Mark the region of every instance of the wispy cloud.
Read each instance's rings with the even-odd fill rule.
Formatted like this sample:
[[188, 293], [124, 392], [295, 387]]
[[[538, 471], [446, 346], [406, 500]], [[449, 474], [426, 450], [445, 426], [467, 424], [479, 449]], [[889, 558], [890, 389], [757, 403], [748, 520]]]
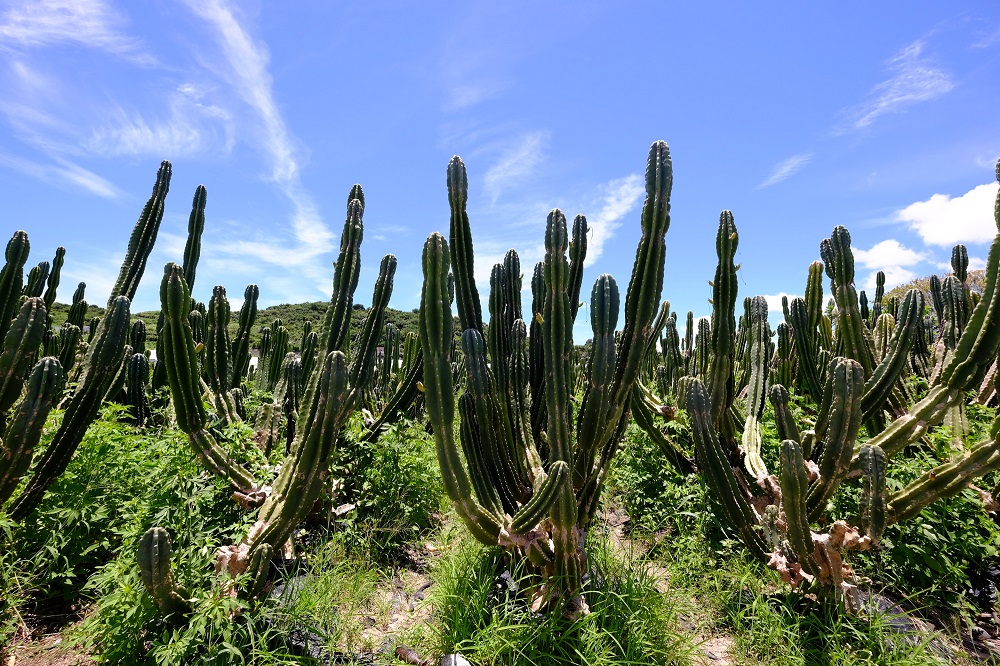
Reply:
[[585, 266], [589, 267], [597, 261], [603, 253], [605, 243], [610, 240], [621, 226], [624, 217], [635, 208], [645, 193], [643, 179], [639, 174], [632, 174], [628, 176], [610, 181], [601, 187], [600, 202], [601, 208], [596, 214], [588, 217], [588, 224], [590, 235]]
[[124, 20], [107, 5], [99, 0], [28, 0], [13, 4], [0, 17], [0, 47], [17, 47], [26, 48], [69, 43], [102, 50], [122, 56], [138, 64], [151, 65], [157, 61], [144, 50], [141, 41], [128, 35], [120, 29]]
[[60, 180], [65, 183], [105, 198], [117, 198], [120, 193], [112, 183], [92, 172], [64, 159], [57, 159], [57, 164], [42, 164], [26, 159], [6, 154], [0, 153], [0, 164], [19, 172], [44, 182], [50, 183], [54, 180]]
[[200, 87], [192, 84], [185, 84], [176, 88], [169, 98], [167, 116], [152, 123], [140, 114], [128, 112], [120, 108], [110, 113], [111, 118], [104, 126], [95, 129], [84, 143], [88, 150], [105, 156], [134, 155], [168, 156], [172, 159], [215, 151], [229, 154], [235, 142], [235, 129], [231, 113], [220, 106], [205, 101], [205, 93]]
[[769, 176], [757, 186], [757, 190], [766, 188], [781, 182], [792, 176], [804, 167], [812, 158], [812, 153], [802, 153], [790, 157], [782, 161], [775, 166]]
[[970, 48], [977, 49], [988, 48], [1000, 42], [1000, 25], [989, 31], [981, 32], [979, 39], [971, 44]]
[[511, 185], [521, 181], [532, 173], [544, 157], [544, 152], [549, 136], [548, 132], [535, 132], [526, 134], [518, 138], [516, 144], [504, 151], [497, 162], [487, 170], [484, 179], [485, 190], [494, 204], [500, 196], [504, 189]]
[[318, 256], [332, 250], [334, 235], [321, 218], [314, 202], [301, 183], [299, 157], [294, 140], [288, 131], [272, 91], [272, 78], [268, 70], [269, 54], [265, 45], [255, 41], [238, 19], [233, 5], [222, 0], [187, 1], [195, 15], [205, 20], [214, 31], [223, 59], [216, 65], [220, 74], [255, 115], [259, 139], [270, 158], [271, 168], [269, 177], [289, 199], [293, 206], [291, 222], [295, 245], [280, 247], [272, 240], [265, 242], [244, 241], [231, 245], [232, 249], [274, 264], [294, 265], [311, 278], [325, 294], [329, 290], [328, 269], [318, 261]]
[[950, 74], [922, 55], [925, 47], [923, 40], [917, 40], [896, 53], [887, 63], [888, 69], [893, 73], [892, 77], [874, 86], [866, 100], [846, 114], [848, 118], [846, 125], [837, 129], [839, 133], [862, 129], [872, 124], [883, 115], [902, 112], [914, 104], [935, 99], [951, 91], [954, 85]]
[[895, 213], [896, 220], [904, 223], [919, 235], [925, 244], [949, 247], [959, 243], [984, 243], [992, 240], [998, 231], [993, 215], [998, 189], [997, 182], [978, 186], [958, 197], [936, 193], [927, 200], [913, 203]]

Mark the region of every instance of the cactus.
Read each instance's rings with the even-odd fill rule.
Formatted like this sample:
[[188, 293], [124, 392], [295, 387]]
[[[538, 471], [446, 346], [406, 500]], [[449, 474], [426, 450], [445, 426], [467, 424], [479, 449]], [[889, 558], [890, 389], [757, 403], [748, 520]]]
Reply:
[[[0, 504], [10, 497], [30, 465], [34, 448], [38, 442], [49, 411], [62, 392], [66, 377], [58, 360], [52, 357], [43, 357], [32, 369], [24, 396], [16, 406], [4, 433], [3, 440], [0, 444], [0, 458], [6, 462], [5, 468], [0, 468]], [[0, 366], [5, 366], [4, 359], [0, 359]]]
[[60, 427], [42, 456], [32, 467], [32, 476], [21, 493], [10, 506], [9, 515], [19, 520], [27, 516], [41, 500], [46, 489], [65, 469], [76, 450], [90, 424], [96, 419], [100, 407], [123, 363], [129, 326], [129, 298], [120, 295], [112, 301], [105, 316], [93, 334], [76, 388], [66, 407]]
[[160, 289], [161, 307], [164, 317], [164, 325], [161, 334], [163, 353], [160, 361], [165, 369], [178, 427], [188, 435], [191, 445], [201, 462], [212, 472], [228, 480], [236, 492], [248, 497], [256, 497], [260, 486], [251, 474], [230, 458], [207, 429], [208, 417], [202, 398], [199, 368], [194, 334], [189, 319], [190, 294], [183, 278], [183, 268], [169, 262], [165, 267]]
[[23, 271], [30, 249], [30, 245], [27, 234], [23, 231], [16, 231], [8, 243], [5, 252], [6, 262], [0, 273], [0, 339], [5, 336], [13, 318], [18, 309], [23, 285]]
[[[982, 294], [933, 378], [927, 395], [907, 408], [898, 383], [924, 321], [922, 296], [912, 289], [895, 309], [895, 325], [880, 362], [866, 371], [862, 359], [874, 362], [868, 328], [862, 319], [853, 290], [853, 267], [847, 231], [839, 227], [822, 245], [826, 271], [830, 275], [838, 307], [835, 345], [855, 358], [835, 357], [824, 370], [822, 358], [828, 354], [820, 324], [818, 338], [810, 337], [817, 331], [809, 317], [808, 299], [791, 301], [786, 318], [793, 329], [795, 352], [800, 369], [813, 367], [818, 372], [804, 384], [824, 383], [809, 390], [819, 406], [814, 427], [800, 430], [789, 409], [789, 392], [783, 385], [772, 385], [770, 395], [781, 445], [777, 488], [772, 478], [756, 474], [763, 495], [754, 495], [721, 432], [716, 430], [708, 391], [695, 378], [682, 383], [699, 465], [710, 490], [722, 508], [722, 515], [736, 528], [752, 553], [765, 558], [792, 584], [810, 582], [843, 600], [850, 611], [858, 609], [859, 597], [853, 574], [842, 558], [848, 550], [863, 550], [878, 542], [886, 526], [913, 517], [932, 502], [959, 493], [975, 479], [1000, 468], [1000, 418], [995, 423], [988, 437], [886, 496], [886, 470], [892, 457], [962, 405], [963, 393], [979, 386], [1000, 349], [1000, 328], [994, 324], [1000, 303], [1000, 234], [991, 245]], [[813, 532], [810, 526], [821, 519], [837, 486], [851, 476], [861, 477], [860, 532], [843, 521], [833, 521], [826, 533]], [[945, 323], [958, 318], [963, 302], [960, 278], [952, 276], [937, 288]], [[861, 446], [856, 443], [860, 424], [886, 412], [895, 413], [903, 413], [885, 428], [869, 426], [873, 436]], [[1000, 230], [1000, 196], [995, 213]], [[746, 459], [754, 455], [753, 447], [745, 447]], [[955, 271], [961, 273], [960, 252]]]
[[178, 622], [191, 613], [191, 607], [186, 598], [188, 593], [174, 582], [171, 567], [171, 543], [167, 531], [159, 527], [152, 527], [144, 533], [139, 543], [137, 557], [141, 576], [144, 586], [160, 610], [172, 621]]
[[45, 305], [47, 311], [51, 312], [52, 307], [55, 302], [56, 295], [59, 284], [66, 251], [64, 247], [57, 247], [55, 255], [52, 263], [52, 267], [47, 280], [45, 293], [43, 298]]
[[131, 301], [134, 296], [145, 269], [146, 264], [156, 239], [164, 211], [164, 202], [168, 192], [171, 175], [171, 164], [164, 160], [159, 167], [153, 191], [142, 212], [133, 230], [118, 278], [112, 289], [109, 304], [119, 296], [125, 296]]
[[146, 423], [150, 416], [150, 407], [146, 392], [149, 383], [150, 373], [150, 367], [148, 359], [144, 353], [135, 353], [128, 359], [127, 376], [127, 403], [131, 409], [133, 418], [136, 424], [141, 427]]
[[[545, 261], [535, 267], [532, 279], [533, 297], [529, 339], [524, 339], [529, 326], [520, 317], [517, 260], [512, 252], [492, 272], [490, 306], [492, 317], [488, 340], [484, 340], [481, 307], [473, 275], [473, 247], [467, 212], [468, 182], [464, 165], [458, 156], [449, 162], [447, 179], [451, 216], [450, 241], [432, 233], [424, 247], [420, 332], [424, 361], [424, 394], [446, 490], [472, 534], [487, 545], [503, 544], [511, 555], [527, 558], [540, 578], [535, 606], [559, 606], [571, 617], [587, 611], [581, 592], [586, 559], [582, 540], [595, 514], [605, 476], [621, 436], [637, 378], [667, 316], [654, 328], [663, 278], [664, 236], [669, 225], [670, 159], [666, 144], [659, 142], [651, 148], [646, 172], [647, 198], [643, 208], [641, 240], [625, 300], [626, 323], [616, 346], [614, 329], [619, 306], [618, 288], [611, 276], [602, 276], [593, 290], [590, 307], [594, 338], [583, 402], [574, 427], [569, 401], [575, 377], [572, 365], [572, 328], [579, 287], [577, 272], [585, 259], [585, 217], [576, 218], [571, 245], [565, 216], [556, 209], [548, 215], [545, 234]], [[453, 320], [448, 291], [448, 273], [453, 267], [466, 375], [466, 392], [460, 397], [462, 457], [454, 440], [455, 386], [452, 371]]]
[[194, 290], [197, 267], [201, 251], [201, 240], [205, 223], [205, 209], [207, 201], [207, 191], [203, 184], [196, 188], [192, 204], [192, 210], [189, 217], [188, 233], [183, 256], [184, 277], [190, 291]]
[[243, 377], [248, 373], [250, 364], [250, 333], [255, 322], [258, 310], [257, 304], [259, 296], [259, 287], [252, 283], [245, 288], [243, 305], [240, 310], [237, 334], [232, 343], [232, 375], [229, 382], [229, 389], [239, 388]]
[[85, 295], [86, 283], [80, 282], [72, 298], [72, 303], [68, 313], [66, 323], [77, 326], [82, 330], [85, 324], [88, 305], [84, 297]]

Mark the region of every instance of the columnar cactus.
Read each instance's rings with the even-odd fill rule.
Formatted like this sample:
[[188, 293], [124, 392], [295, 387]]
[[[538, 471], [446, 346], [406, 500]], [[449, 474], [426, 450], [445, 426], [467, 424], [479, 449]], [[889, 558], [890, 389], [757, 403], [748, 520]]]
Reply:
[[239, 388], [243, 378], [248, 374], [251, 356], [250, 349], [250, 336], [251, 330], [256, 320], [258, 309], [259, 287], [255, 284], [246, 286], [243, 304], [240, 310], [238, 330], [232, 345], [232, 375], [229, 382], [229, 389]]
[[228, 480], [236, 492], [246, 497], [248, 502], [259, 500], [260, 486], [251, 474], [230, 458], [208, 430], [208, 416], [202, 398], [199, 367], [194, 334], [189, 319], [190, 295], [183, 278], [183, 268], [170, 262], [165, 267], [160, 293], [164, 324], [161, 334], [163, 356], [159, 360], [165, 369], [178, 427], [187, 434], [192, 447], [204, 465], [214, 473]]
[[96, 417], [112, 383], [122, 366], [127, 347], [126, 343], [129, 327], [129, 298], [120, 295], [112, 301], [105, 316], [101, 321], [89, 345], [80, 377], [75, 390], [67, 405], [59, 428], [46, 450], [32, 468], [32, 476], [22, 492], [11, 505], [9, 512], [14, 519], [23, 519], [37, 506], [47, 488], [65, 469], [81, 441], [87, 429]]
[[191, 607], [187, 600], [187, 592], [174, 581], [171, 566], [171, 543], [167, 531], [159, 527], [153, 527], [145, 532], [139, 543], [137, 557], [141, 576], [144, 586], [160, 610], [172, 621], [176, 622], [181, 620], [191, 612]]
[[[854, 357], [834, 357], [827, 370], [804, 383], [813, 384], [824, 376], [822, 388], [809, 388], [819, 408], [813, 428], [800, 429], [792, 417], [787, 388], [777, 383], [770, 392], [780, 444], [780, 468], [775, 476], [763, 476], [752, 458], [755, 450], [748, 446], [735, 461], [724, 434], [715, 427], [708, 393], [699, 380], [687, 380], [685, 404], [695, 440], [697, 460], [710, 489], [722, 508], [722, 514], [739, 532], [749, 549], [780, 571], [786, 580], [796, 585], [809, 580], [842, 598], [849, 609], [857, 609], [858, 595], [850, 568], [842, 559], [848, 550], [865, 549], [879, 540], [886, 526], [912, 517], [933, 501], [956, 494], [977, 478], [1000, 468], [1000, 419], [994, 425], [988, 437], [889, 495], [886, 490], [886, 471], [890, 458], [944, 419], [960, 403], [965, 392], [978, 386], [1000, 349], [1000, 326], [996, 321], [1000, 306], [1000, 235], [992, 242], [983, 292], [951, 352], [934, 378], [926, 397], [912, 405], [884, 429], [869, 427], [873, 436], [861, 446], [856, 441], [860, 424], [885, 410], [894, 412], [903, 400], [897, 384], [923, 320], [922, 294], [912, 289], [898, 306], [895, 326], [881, 361], [867, 372], [858, 356], [873, 361], [868, 334], [853, 294], [851, 258], [847, 231], [839, 227], [821, 247], [838, 304], [836, 345]], [[837, 486], [851, 476], [861, 477], [860, 531], [843, 521], [833, 521], [826, 533], [814, 532], [811, 527], [822, 517]], [[817, 329], [809, 319], [806, 300], [793, 299], [786, 316], [793, 330], [799, 368], [822, 367], [811, 356], [818, 347], [818, 359], [829, 352], [822, 338], [810, 338]], [[743, 465], [758, 479], [756, 485], [745, 482]], [[942, 310], [947, 312], [948, 288], [943, 288]], [[1000, 196], [995, 212], [1000, 229]]]
[[131, 301], [134, 296], [145, 269], [146, 264], [156, 239], [164, 211], [164, 203], [168, 192], [172, 170], [169, 161], [163, 161], [158, 171], [152, 194], [146, 204], [133, 230], [122, 266], [117, 280], [112, 289], [109, 304], [119, 296], [125, 296]]
[[[643, 359], [658, 332], [653, 330], [661, 291], [672, 172], [667, 144], [659, 142], [651, 147], [646, 174], [647, 197], [642, 214], [642, 236], [625, 301], [626, 324], [616, 346], [614, 329], [619, 307], [619, 291], [612, 277], [601, 276], [592, 293], [590, 307], [594, 339], [584, 397], [575, 425], [571, 416], [573, 302], [579, 302], [575, 268], [584, 261], [585, 243], [574, 240], [572, 250], [565, 216], [556, 209], [549, 214], [545, 234], [545, 260], [534, 270], [532, 282], [533, 301], [529, 339], [516, 294], [516, 255], [509, 253], [503, 264], [494, 267], [489, 344], [484, 340], [480, 300], [473, 276], [473, 248], [466, 206], [468, 183], [464, 165], [457, 156], [449, 163], [447, 180], [451, 215], [451, 242], [433, 233], [424, 245], [420, 333], [425, 365], [424, 394], [447, 493], [473, 535], [483, 543], [504, 545], [508, 551], [527, 559], [542, 578], [535, 601], [537, 607], [561, 604], [569, 616], [587, 611], [580, 591], [586, 563], [583, 539], [594, 517], [605, 476], [621, 436]], [[453, 319], [448, 292], [448, 269], [454, 269], [457, 305], [465, 355], [467, 389], [458, 401], [462, 416], [461, 455], [454, 439], [455, 387], [452, 372]], [[574, 238], [584, 238], [585, 220], [581, 217], [574, 226]]]

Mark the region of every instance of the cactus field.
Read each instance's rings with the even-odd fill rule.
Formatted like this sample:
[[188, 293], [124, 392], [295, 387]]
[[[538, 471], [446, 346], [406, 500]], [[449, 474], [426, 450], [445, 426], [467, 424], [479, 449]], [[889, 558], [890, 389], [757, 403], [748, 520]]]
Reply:
[[[88, 304], [87, 284], [67, 285], [60, 273], [77, 260], [72, 247], [34, 247], [26, 232], [9, 227], [0, 287], [0, 666], [23, 664], [899, 664], [996, 663], [1000, 658], [1000, 397], [1000, 196], [992, 213], [998, 228], [983, 269], [973, 271], [966, 246], [954, 246], [949, 267], [918, 288], [887, 290], [884, 271], [868, 293], [856, 284], [855, 253], [846, 225], [815, 239], [815, 259], [778, 302], [744, 290], [737, 255], [742, 235], [735, 210], [701, 222], [715, 231], [715, 264], [703, 267], [710, 316], [671, 309], [670, 255], [685, 252], [670, 240], [675, 165], [667, 143], [657, 140], [646, 155], [642, 211], [625, 221], [639, 237], [630, 274], [583, 280], [592, 230], [586, 217], [553, 210], [536, 221], [538, 248], [511, 249], [477, 281], [477, 222], [468, 205], [475, 160], [456, 157], [441, 167], [440, 200], [450, 213], [423, 242], [419, 309], [405, 313], [391, 307], [403, 262], [364, 250], [366, 192], [349, 183], [329, 302], [270, 309], [267, 280], [195, 290], [211, 184], [194, 192], [184, 250], [162, 267], [150, 261], [164, 214], [181, 204], [168, 194], [174, 167], [164, 160], [128, 241], [120, 269], [107, 300]], [[159, 285], [159, 310], [139, 313], [133, 306], [140, 282]], [[371, 294], [359, 292], [362, 264], [375, 276]]]

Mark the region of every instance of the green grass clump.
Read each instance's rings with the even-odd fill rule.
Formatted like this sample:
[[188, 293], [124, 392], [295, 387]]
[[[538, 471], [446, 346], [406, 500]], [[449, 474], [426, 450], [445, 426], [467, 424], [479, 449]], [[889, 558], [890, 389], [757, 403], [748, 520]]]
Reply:
[[500, 577], [506, 567], [501, 550], [486, 548], [469, 538], [460, 540], [436, 564], [431, 574], [437, 583], [428, 600], [436, 618], [433, 627], [410, 637], [430, 654], [460, 653], [475, 664], [559, 665], [686, 664], [692, 647], [678, 630], [675, 606], [656, 588], [661, 579], [641, 561], [627, 553], [615, 551], [606, 539], [595, 539], [591, 545], [590, 580], [584, 593], [592, 613], [570, 621], [557, 612], [541, 616], [530, 611], [530, 589], [520, 589], [527, 579], [515, 571], [508, 577]]

